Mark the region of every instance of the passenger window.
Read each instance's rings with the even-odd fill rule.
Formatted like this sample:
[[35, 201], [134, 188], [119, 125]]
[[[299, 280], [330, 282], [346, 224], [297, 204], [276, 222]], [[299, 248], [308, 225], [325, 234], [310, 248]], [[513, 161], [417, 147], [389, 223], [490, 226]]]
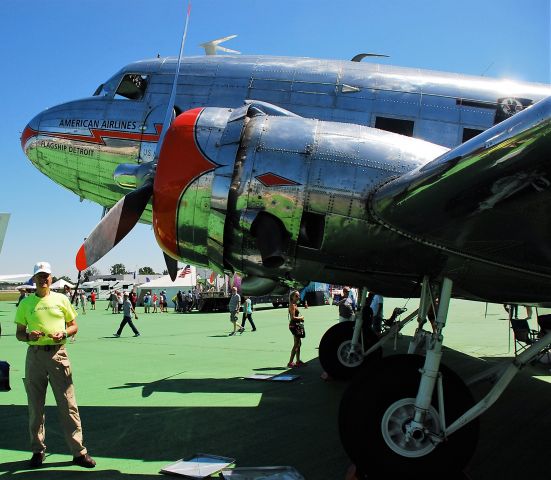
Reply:
[[376, 117], [375, 128], [391, 132], [397, 133], [403, 135], [412, 137], [414, 129], [414, 121], [393, 118], [383, 117]]
[[122, 98], [134, 100], [139, 100], [143, 98], [148, 82], [148, 76], [139, 74], [126, 74], [120, 83], [115, 95], [115, 98]]

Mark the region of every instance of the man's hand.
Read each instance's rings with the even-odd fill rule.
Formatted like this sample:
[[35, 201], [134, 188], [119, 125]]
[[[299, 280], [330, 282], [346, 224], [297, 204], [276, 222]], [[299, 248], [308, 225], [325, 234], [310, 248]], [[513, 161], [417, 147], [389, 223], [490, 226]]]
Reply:
[[32, 330], [28, 335], [29, 342], [30, 341], [36, 341], [41, 337], [45, 335], [45, 333], [41, 331], [36, 330]]
[[66, 337], [66, 333], [64, 332], [57, 332], [53, 334], [49, 334], [48, 337], [52, 338], [54, 341], [54, 342], [58, 343], [65, 339]]

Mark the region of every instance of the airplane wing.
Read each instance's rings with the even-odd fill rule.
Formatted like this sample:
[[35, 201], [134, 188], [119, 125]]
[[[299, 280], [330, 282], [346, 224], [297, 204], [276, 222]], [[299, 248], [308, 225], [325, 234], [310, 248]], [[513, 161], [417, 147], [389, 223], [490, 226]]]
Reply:
[[8, 274], [0, 275], [0, 282], [16, 281], [22, 278], [30, 279], [29, 278], [33, 275], [28, 273], [26, 274], [14, 274], [12, 275]]
[[382, 186], [370, 199], [368, 207], [373, 215], [380, 223], [409, 238], [442, 250], [491, 263], [549, 275], [551, 271], [551, 97], [548, 97], [425, 165]]

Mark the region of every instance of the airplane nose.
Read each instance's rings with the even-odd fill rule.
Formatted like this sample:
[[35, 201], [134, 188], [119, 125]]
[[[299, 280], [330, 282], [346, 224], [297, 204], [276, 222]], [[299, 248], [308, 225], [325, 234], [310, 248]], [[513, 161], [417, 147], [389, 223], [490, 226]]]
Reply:
[[23, 150], [26, 155], [27, 153], [27, 147], [30, 139], [38, 135], [39, 131], [40, 122], [41, 114], [38, 114], [27, 124], [21, 136], [21, 145]]

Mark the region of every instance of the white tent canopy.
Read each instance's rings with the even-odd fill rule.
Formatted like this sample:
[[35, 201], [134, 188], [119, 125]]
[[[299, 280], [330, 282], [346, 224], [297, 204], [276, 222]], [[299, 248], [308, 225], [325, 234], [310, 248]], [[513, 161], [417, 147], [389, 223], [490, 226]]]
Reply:
[[[146, 292], [156, 293], [158, 296], [161, 291], [165, 291], [169, 305], [171, 299], [176, 295], [179, 290], [186, 292], [193, 289], [196, 285], [197, 279], [196, 269], [193, 265], [180, 270], [174, 282], [171, 280], [169, 275], [164, 276], [142, 284], [137, 287], [138, 298], [141, 300]], [[187, 269], [189, 273], [186, 272]]]
[[70, 288], [74, 288], [76, 286], [68, 282], [63, 279], [59, 279], [50, 286], [50, 289], [55, 290], [63, 290], [66, 285], [70, 287]]

